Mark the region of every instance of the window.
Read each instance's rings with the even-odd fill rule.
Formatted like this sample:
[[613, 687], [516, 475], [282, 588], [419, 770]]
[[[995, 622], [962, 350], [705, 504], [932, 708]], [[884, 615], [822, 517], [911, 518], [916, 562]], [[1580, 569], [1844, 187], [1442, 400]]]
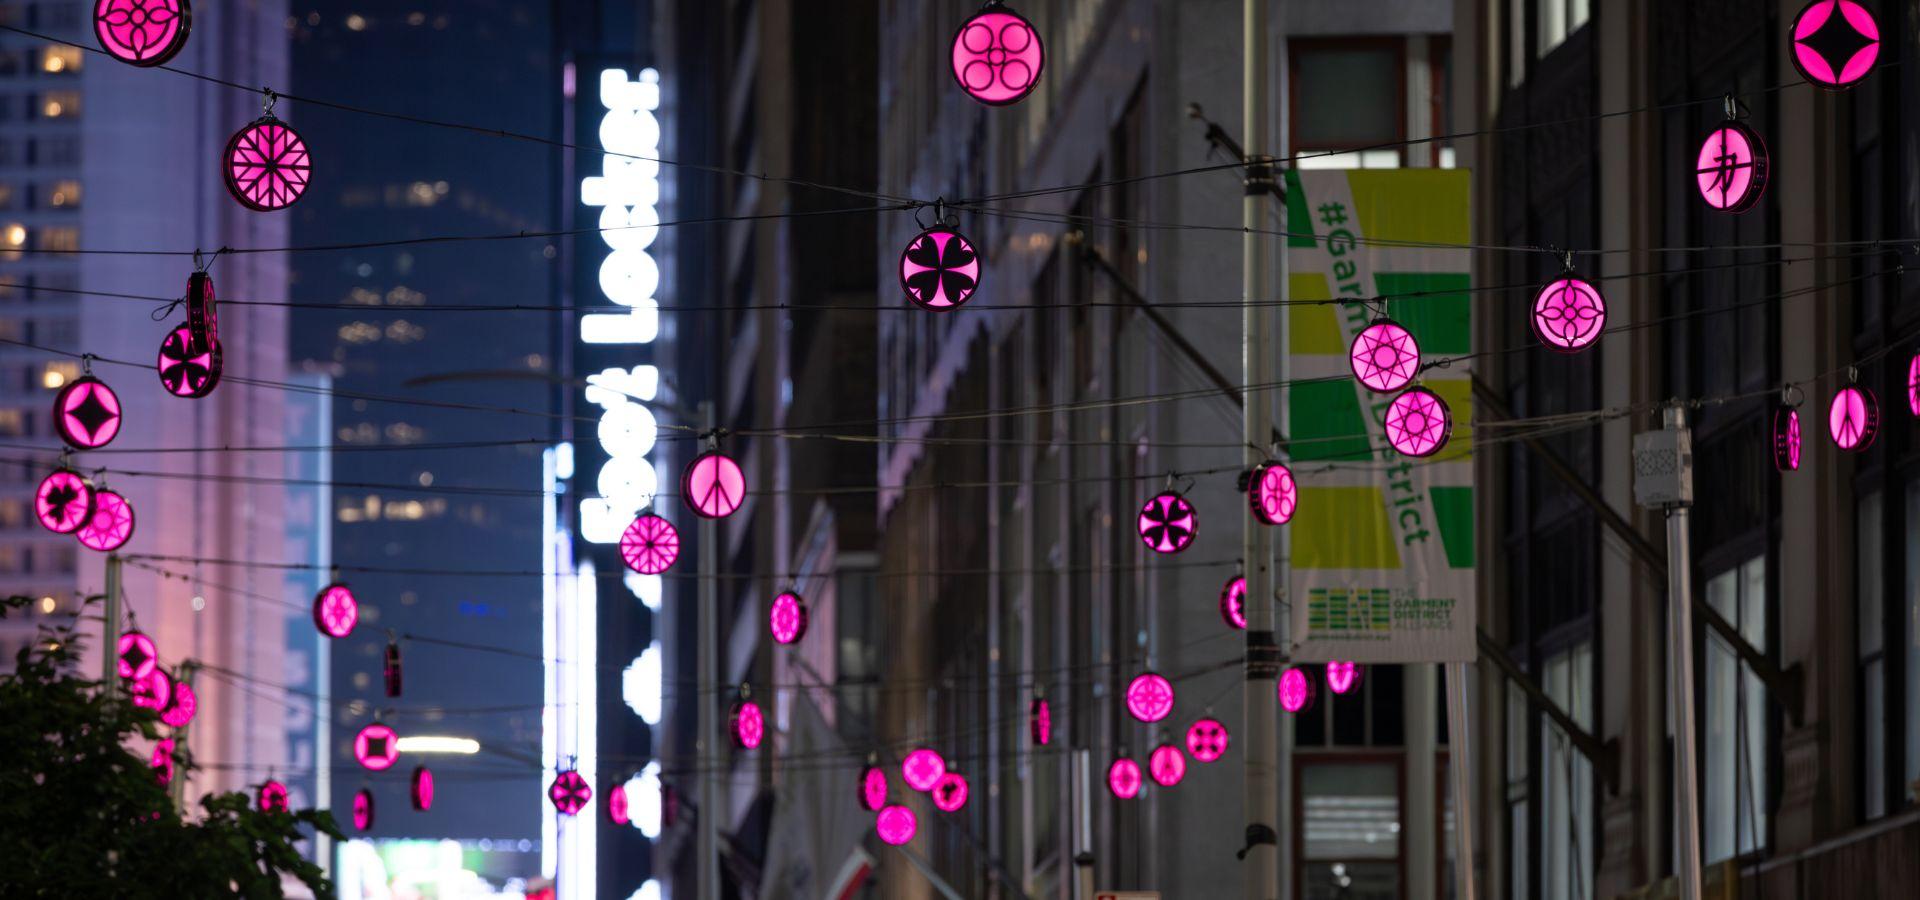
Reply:
[[1568, 39], [1570, 35], [1586, 24], [1590, 16], [1590, 0], [1535, 0], [1535, 21], [1537, 32], [1536, 57], [1543, 57]]
[[1860, 718], [1862, 815], [1869, 820], [1885, 815], [1887, 810], [1887, 749], [1884, 621], [1885, 581], [1881, 574], [1885, 564], [1883, 528], [1883, 494], [1878, 490], [1860, 497], [1856, 509], [1857, 675], [1860, 685]]
[[77, 208], [80, 202], [81, 194], [80, 181], [69, 179], [56, 181], [52, 184], [48, 193], [48, 203], [52, 208], [65, 209]]
[[[1700, 786], [1704, 857], [1709, 864], [1766, 846], [1768, 715], [1765, 686], [1718, 634], [1707, 630], [1704, 659], [1703, 726], [1700, 736], [1702, 780]], [[1765, 556], [1758, 556], [1707, 580], [1705, 602], [1729, 621], [1749, 644], [1760, 649], [1768, 646]]]
[[35, 245], [38, 249], [52, 251], [77, 251], [79, 247], [78, 229], [70, 226], [56, 226], [40, 228], [36, 236]]
[[[1541, 896], [1558, 900], [1589, 900], [1593, 895], [1593, 862], [1599, 857], [1595, 851], [1592, 765], [1551, 720], [1543, 724], [1539, 762], [1541, 766], [1542, 870]], [[1583, 641], [1546, 659], [1543, 689], [1582, 729], [1593, 730], [1593, 657], [1591, 641]]]
[[[1398, 142], [1404, 138], [1406, 115], [1405, 51], [1402, 38], [1307, 40], [1293, 42], [1289, 57], [1291, 64], [1292, 149], [1295, 154], [1345, 150]], [[1301, 167], [1390, 167], [1400, 165], [1399, 149], [1383, 149], [1314, 157], [1300, 161]]]
[[71, 90], [45, 91], [36, 101], [34, 110], [40, 117], [48, 119], [71, 118], [77, 117], [81, 111], [81, 95], [79, 91]]
[[1302, 766], [1300, 780], [1301, 827], [1303, 849], [1300, 896], [1308, 900], [1381, 900], [1400, 896], [1399, 855], [1401, 824], [1399, 769], [1391, 763], [1325, 763]]
[[76, 74], [81, 70], [83, 63], [82, 51], [78, 47], [66, 46], [49, 46], [41, 49], [39, 70], [48, 74]]
[[1910, 805], [1920, 801], [1920, 482], [1909, 482], [1906, 493], [1905, 516], [1905, 580], [1900, 617], [1904, 664], [1904, 737], [1903, 798]]

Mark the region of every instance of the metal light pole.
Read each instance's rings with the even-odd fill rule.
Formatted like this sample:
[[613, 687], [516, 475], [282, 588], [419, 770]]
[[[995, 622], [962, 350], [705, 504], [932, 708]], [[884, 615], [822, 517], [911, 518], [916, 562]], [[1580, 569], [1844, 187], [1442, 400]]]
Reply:
[[121, 600], [122, 560], [117, 554], [109, 554], [106, 560], [104, 581], [106, 598], [103, 611], [102, 652], [102, 667], [101, 682], [110, 689], [118, 684], [118, 669], [117, 646], [122, 633], [121, 628], [122, 604]]
[[1455, 866], [1457, 900], [1476, 900], [1473, 840], [1473, 800], [1470, 771], [1472, 761], [1468, 709], [1467, 664], [1460, 662], [1445, 663], [1445, 686], [1449, 732], [1449, 751], [1452, 799], [1455, 812], [1456, 857]]
[[1675, 799], [1677, 808], [1678, 876], [1682, 900], [1700, 900], [1702, 895], [1697, 774], [1697, 746], [1694, 695], [1691, 564], [1688, 511], [1693, 501], [1691, 438], [1683, 409], [1676, 404], [1663, 410], [1663, 429], [1634, 436], [1635, 496], [1641, 506], [1663, 510], [1667, 518], [1669, 645], [1672, 668], [1669, 681], [1669, 702], [1675, 734]]
[[[696, 749], [696, 769], [700, 771], [698, 792], [697, 883], [700, 900], [719, 900], [718, 820], [720, 816], [717, 713], [717, 565], [719, 552], [716, 519], [702, 517], [699, 527], [698, 587], [697, 598], [698, 737]], [[711, 433], [716, 426], [714, 406], [711, 401], [703, 401], [698, 406], [705, 433]]]

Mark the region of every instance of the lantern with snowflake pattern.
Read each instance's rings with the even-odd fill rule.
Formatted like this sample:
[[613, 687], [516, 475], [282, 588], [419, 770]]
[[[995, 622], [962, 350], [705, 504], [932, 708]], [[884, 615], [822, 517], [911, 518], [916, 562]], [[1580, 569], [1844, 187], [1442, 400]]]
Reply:
[[1133, 799], [1138, 795], [1142, 786], [1143, 776], [1139, 764], [1130, 758], [1121, 756], [1111, 762], [1107, 776], [1107, 783], [1113, 796], [1120, 799]]
[[301, 198], [309, 185], [312, 166], [308, 148], [302, 137], [270, 112], [236, 132], [229, 141], [222, 159], [222, 170], [229, 193], [246, 208], [260, 212], [270, 212], [286, 208]]
[[673, 525], [660, 516], [650, 513], [642, 513], [625, 529], [620, 542], [620, 551], [624, 562], [632, 570], [644, 575], [658, 575], [670, 568], [677, 559], [680, 547], [679, 535]]
[[793, 591], [785, 591], [775, 596], [769, 607], [769, 627], [771, 635], [778, 644], [789, 645], [796, 643], [805, 636], [808, 625], [808, 610], [803, 598]]
[[733, 704], [729, 717], [729, 730], [736, 748], [747, 750], [757, 749], [764, 737], [765, 724], [763, 712], [759, 704], [745, 697], [743, 688], [743, 696]]

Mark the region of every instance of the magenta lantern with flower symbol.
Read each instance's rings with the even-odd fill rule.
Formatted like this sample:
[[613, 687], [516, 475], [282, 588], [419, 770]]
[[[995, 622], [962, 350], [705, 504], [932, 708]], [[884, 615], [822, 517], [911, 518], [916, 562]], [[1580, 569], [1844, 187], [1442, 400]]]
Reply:
[[680, 544], [678, 532], [671, 523], [655, 514], [643, 512], [628, 526], [621, 537], [620, 550], [624, 562], [633, 571], [647, 575], [661, 574], [673, 565], [679, 554]]
[[771, 635], [778, 644], [790, 645], [798, 642], [806, 635], [809, 619], [805, 601], [796, 593], [788, 591], [776, 595], [769, 607], [769, 627]]
[[694, 458], [685, 469], [681, 482], [682, 499], [691, 512], [704, 518], [723, 518], [735, 512], [744, 501], [745, 493], [744, 474], [736, 461], [716, 451], [709, 451]]
[[1164, 787], [1173, 787], [1182, 781], [1187, 771], [1187, 759], [1179, 748], [1171, 744], [1161, 744], [1150, 753], [1148, 761], [1148, 770], [1150, 777], [1158, 784]]
[[1831, 439], [1840, 449], [1848, 451], [1863, 451], [1870, 447], [1877, 434], [1879, 415], [1876, 399], [1870, 389], [1851, 385], [1837, 392], [1829, 408], [1829, 426]]
[[174, 728], [182, 728], [189, 724], [197, 711], [197, 697], [189, 682], [181, 679], [174, 682], [169, 703], [159, 711], [162, 722]]
[[335, 639], [344, 638], [350, 635], [356, 626], [358, 618], [358, 603], [352, 591], [343, 583], [332, 583], [320, 590], [315, 596], [312, 606], [312, 617], [317, 629], [323, 634]]
[[923, 747], [913, 750], [904, 757], [901, 764], [901, 769], [904, 782], [913, 790], [925, 792], [931, 790], [946, 773], [946, 762], [940, 754], [932, 749]]
[[150, 637], [137, 630], [129, 630], [121, 635], [117, 644], [117, 673], [120, 678], [128, 680], [144, 679], [156, 666], [158, 658], [156, 645]]
[[1047, 746], [1051, 741], [1052, 725], [1050, 703], [1043, 697], [1034, 697], [1030, 703], [1030, 719], [1029, 723], [1030, 739], [1034, 746]]
[[1143, 775], [1139, 764], [1130, 758], [1122, 756], [1114, 760], [1110, 765], [1107, 775], [1107, 782], [1111, 793], [1118, 799], [1132, 799], [1138, 795], [1142, 786]]
[[379, 722], [374, 722], [360, 729], [354, 741], [354, 755], [359, 764], [371, 771], [383, 771], [393, 766], [399, 756], [398, 737], [393, 729]]
[[757, 703], [751, 700], [741, 699], [733, 705], [729, 718], [729, 729], [736, 747], [740, 749], [750, 750], [755, 749], [760, 745], [764, 737], [765, 724], [762, 709]]
[[550, 801], [561, 814], [574, 817], [592, 798], [592, 791], [586, 780], [575, 770], [569, 769], [559, 773], [549, 787], [548, 794]]
[[993, 106], [1011, 105], [1024, 98], [1036, 87], [1045, 63], [1044, 45], [1037, 31], [1030, 22], [1008, 8], [999, 0], [990, 0], [985, 9], [966, 21], [955, 35], [952, 43], [951, 64], [953, 76], [966, 93], [979, 102]]
[[937, 782], [931, 792], [935, 806], [943, 812], [955, 812], [964, 807], [969, 793], [969, 785], [965, 778], [957, 773], [949, 771]]
[[1389, 443], [1403, 455], [1414, 457], [1432, 456], [1445, 446], [1451, 433], [1452, 423], [1450, 408], [1437, 394], [1423, 387], [1414, 387], [1395, 397], [1388, 407], [1383, 424]]
[[101, 552], [109, 552], [120, 548], [128, 542], [134, 529], [134, 515], [132, 505], [117, 492], [103, 489], [94, 492], [94, 510], [86, 525], [74, 532], [78, 542], [89, 549]]
[[1531, 320], [1536, 337], [1546, 348], [1563, 353], [1576, 353], [1593, 344], [1603, 333], [1607, 317], [1607, 305], [1596, 285], [1569, 274], [1548, 283], [1536, 294]]
[[79, 449], [95, 449], [109, 444], [118, 434], [122, 419], [122, 408], [116, 393], [103, 382], [90, 375], [84, 375], [66, 384], [56, 395], [53, 410], [53, 423], [58, 436], [70, 446]]
[[1362, 666], [1352, 661], [1336, 661], [1325, 663], [1325, 676], [1328, 688], [1334, 695], [1346, 695], [1358, 685], [1362, 672]]
[[143, 677], [132, 680], [129, 686], [129, 695], [134, 705], [156, 711], [163, 710], [171, 700], [173, 687], [172, 680], [161, 667], [156, 666]]
[[223, 355], [219, 341], [215, 338], [207, 351], [195, 354], [191, 349], [191, 332], [188, 326], [180, 326], [167, 333], [160, 347], [156, 364], [156, 371], [164, 389], [171, 395], [182, 398], [195, 399], [210, 395], [219, 383], [223, 362]]
[[1246, 476], [1244, 487], [1247, 493], [1250, 509], [1256, 520], [1268, 525], [1281, 525], [1290, 521], [1297, 507], [1298, 487], [1291, 470], [1281, 462], [1270, 460], [1256, 465]]
[[1792, 60], [1804, 79], [1818, 87], [1836, 91], [1853, 87], [1870, 72], [1879, 54], [1881, 38], [1877, 22], [1863, 4], [1854, 0], [1813, 0], [1794, 18], [1792, 28]]
[[435, 797], [435, 778], [427, 766], [418, 766], [413, 770], [410, 780], [410, 799], [413, 809], [417, 811], [430, 811]]
[[875, 823], [876, 832], [883, 842], [893, 846], [900, 846], [911, 842], [917, 833], [917, 817], [909, 807], [902, 805], [890, 805], [879, 811]]
[[1296, 666], [1284, 670], [1278, 678], [1276, 690], [1279, 703], [1284, 710], [1290, 713], [1298, 713], [1310, 707], [1313, 701], [1315, 692], [1314, 684], [1306, 669]]
[[1757, 133], [1741, 123], [1729, 120], [1722, 123], [1703, 142], [1696, 161], [1696, 184], [1705, 202], [1714, 209], [1735, 213], [1745, 212], [1759, 202], [1767, 185], [1770, 172], [1770, 159], [1765, 144]]
[[1188, 729], [1185, 740], [1188, 751], [1197, 762], [1208, 763], [1220, 759], [1228, 749], [1230, 738], [1228, 730], [1224, 723], [1209, 717], [1196, 720]]
[[1126, 705], [1130, 714], [1139, 721], [1149, 723], [1160, 721], [1170, 714], [1174, 706], [1175, 696], [1173, 687], [1169, 680], [1154, 672], [1149, 671], [1136, 676], [1130, 683], [1125, 694]]
[[190, 0], [95, 0], [93, 18], [96, 37], [103, 51], [119, 61], [141, 67], [159, 66], [174, 58], [188, 40], [192, 22]]
[[370, 830], [374, 821], [374, 797], [370, 790], [362, 789], [356, 792], [352, 800], [351, 815], [353, 827], [358, 831], [364, 832]]
[[78, 473], [70, 469], [60, 468], [50, 473], [39, 485], [35, 495], [35, 513], [43, 527], [56, 533], [69, 534], [78, 530], [91, 520], [94, 504], [94, 492], [90, 484]]
[[974, 246], [964, 235], [944, 225], [936, 225], [918, 234], [903, 251], [899, 263], [899, 277], [902, 288], [909, 300], [922, 309], [939, 312], [955, 309], [967, 303], [977, 290], [981, 274], [981, 264]]
[[286, 208], [301, 198], [308, 186], [311, 173], [311, 160], [307, 145], [297, 132], [269, 112], [236, 132], [227, 145], [222, 164], [226, 185], [234, 198], [246, 208], [260, 212], [270, 212]]
[[1417, 340], [1408, 330], [1389, 319], [1381, 317], [1358, 334], [1350, 347], [1350, 369], [1364, 387], [1377, 393], [1390, 393], [1410, 384], [1420, 370], [1420, 352]]
[[1219, 601], [1219, 610], [1223, 620], [1228, 627], [1237, 630], [1245, 630], [1247, 626], [1245, 614], [1245, 597], [1247, 589], [1245, 576], [1235, 575], [1227, 581], [1220, 592]]
[[279, 813], [289, 812], [289, 790], [283, 783], [270, 779], [260, 786], [256, 795], [256, 807], [260, 812]]
[[607, 801], [606, 805], [609, 821], [616, 825], [627, 825], [631, 822], [628, 795], [624, 784], [615, 784], [607, 789]]
[[217, 305], [214, 284], [209, 273], [203, 270], [198, 270], [190, 274], [186, 292], [187, 325], [189, 340], [188, 351], [195, 355], [212, 352], [218, 346]]
[[1197, 536], [1197, 514], [1193, 506], [1179, 492], [1168, 490], [1160, 493], [1149, 499], [1138, 516], [1137, 529], [1143, 543], [1157, 553], [1174, 554], [1185, 550]]
[[1795, 407], [1780, 403], [1774, 410], [1772, 429], [1773, 462], [1779, 472], [1788, 472], [1798, 470], [1801, 461], [1802, 441], [1800, 418]]
[[150, 756], [150, 767], [154, 771], [157, 782], [163, 787], [170, 784], [176, 773], [176, 766], [173, 754], [176, 746], [175, 740], [171, 738], [164, 738], [157, 741]]
[[863, 773], [860, 786], [859, 799], [862, 807], [870, 811], [878, 811], [885, 806], [888, 793], [888, 786], [885, 770], [878, 766], [868, 766]]

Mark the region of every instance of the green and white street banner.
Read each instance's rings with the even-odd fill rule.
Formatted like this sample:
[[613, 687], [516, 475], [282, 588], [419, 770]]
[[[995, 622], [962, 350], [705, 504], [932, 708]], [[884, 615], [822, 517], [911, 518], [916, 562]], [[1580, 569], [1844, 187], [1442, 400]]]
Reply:
[[[1366, 663], [1473, 661], [1476, 655], [1474, 499], [1472, 457], [1470, 367], [1465, 360], [1425, 371], [1418, 381], [1448, 403], [1455, 424], [1444, 449], [1425, 459], [1408, 459], [1388, 445], [1381, 421], [1393, 395], [1371, 393], [1350, 374], [1349, 349], [1357, 335], [1383, 313], [1414, 334], [1425, 362], [1472, 352], [1470, 323], [1469, 174], [1461, 170], [1407, 169], [1297, 172], [1288, 174], [1290, 287], [1286, 334], [1292, 384], [1286, 390], [1290, 463], [1300, 486], [1297, 512], [1290, 524], [1291, 657], [1297, 661], [1351, 660]], [[1366, 303], [1299, 304], [1303, 301], [1365, 299]]]

